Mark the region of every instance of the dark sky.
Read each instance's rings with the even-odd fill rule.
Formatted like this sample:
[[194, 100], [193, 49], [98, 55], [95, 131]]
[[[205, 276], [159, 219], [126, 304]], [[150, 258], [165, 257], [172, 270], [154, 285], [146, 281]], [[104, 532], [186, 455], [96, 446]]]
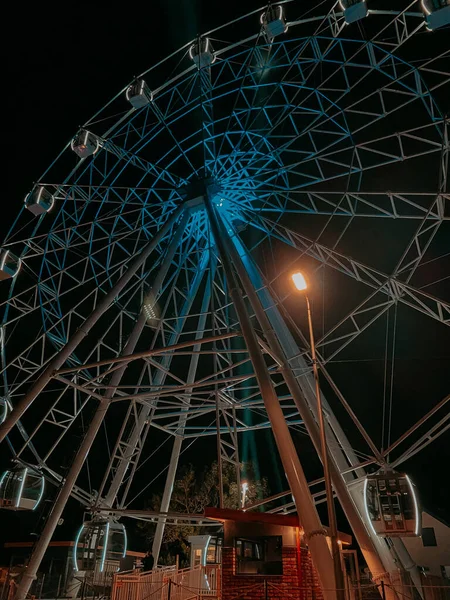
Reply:
[[[12, 7], [10, 21], [5, 25], [4, 98], [6, 102], [3, 130], [4, 182], [0, 229], [3, 234], [19, 209], [23, 198], [40, 175], [82, 124], [125, 85], [131, 78], [190, 40], [198, 33], [219, 25], [242, 13], [244, 3], [159, 0], [138, 5], [112, 4], [97, 7], [91, 3], [49, 4], [42, 3], [25, 8], [19, 5]], [[419, 341], [412, 351], [408, 341], [409, 319], [400, 320], [397, 352], [399, 379], [408, 383], [399, 391], [394, 410], [400, 434], [403, 411], [407, 411], [410, 394], [424, 398], [424, 407], [429, 406], [429, 397], [438, 401], [449, 387], [442, 377], [443, 365], [450, 364], [449, 339], [442, 332], [440, 327], [425, 317], [417, 319], [414, 333]], [[447, 483], [450, 457], [450, 435], [445, 435], [407, 464], [427, 506], [447, 514], [450, 520]], [[345, 382], [363, 389], [367, 412], [376, 403], [380, 390], [375, 388], [381, 377], [384, 338], [380, 337], [375, 343], [371, 357], [377, 359], [369, 363], [350, 362], [339, 366], [343, 391], [352, 394]], [[299, 434], [295, 440], [305, 455], [314, 460], [310, 449]], [[430, 35], [420, 51], [429, 56], [436, 52]], [[70, 519], [66, 535], [71, 535], [74, 521], [79, 522], [81, 515], [74, 505], [76, 518]], [[31, 520], [20, 519], [23, 534], [29, 532]], [[246, 0], [245, 11], [259, 6], [259, 2]], [[198, 451], [186, 454], [188, 460], [198, 460]], [[19, 519], [14, 517], [12, 535], [16, 535]], [[315, 2], [302, 3], [302, 11]], [[440, 381], [433, 377], [435, 365]], [[263, 471], [276, 484], [272, 473]], [[355, 346], [352, 357], [357, 356], [359, 349]]]

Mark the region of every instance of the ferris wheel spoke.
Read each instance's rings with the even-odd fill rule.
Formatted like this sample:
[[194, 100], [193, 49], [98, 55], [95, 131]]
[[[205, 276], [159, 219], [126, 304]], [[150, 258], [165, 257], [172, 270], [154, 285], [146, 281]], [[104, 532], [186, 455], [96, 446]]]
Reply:
[[[45, 458], [47, 462], [56, 449], [71, 426], [91, 398], [95, 398], [103, 403], [104, 397], [97, 392], [98, 386], [93, 389], [86, 389], [86, 382], [83, 386], [78, 383], [79, 375], [73, 380], [68, 380], [60, 375], [58, 379], [66, 386], [49, 411], [35, 430], [33, 435], [45, 424], [58, 425], [59, 431], [63, 430], [52, 444]], [[186, 225], [189, 215], [185, 214], [178, 227], [176, 234], [172, 236], [171, 246], [173, 250], [168, 250], [165, 265], [159, 271], [153, 285], [155, 295], [161, 285], [172, 259]], [[132, 352], [146, 322], [146, 315], [142, 312], [138, 320], [134, 325], [133, 331], [123, 351], [124, 354]], [[110, 387], [105, 394], [105, 398], [111, 398], [120, 381], [126, 367], [126, 363], [113, 374]], [[67, 397], [64, 393], [72, 389], [86, 394], [86, 397], [77, 402], [67, 404]], [[91, 355], [98, 354], [98, 349], [102, 344], [102, 337], [99, 344], [91, 350]], [[123, 322], [118, 320], [118, 314], [116, 318], [122, 328]], [[82, 377], [86, 369], [82, 367], [81, 372]], [[106, 333], [112, 329], [111, 324]], [[114, 354], [114, 349], [110, 349]]]
[[[362, 172], [421, 157], [442, 151], [442, 136], [437, 132], [435, 123], [397, 132], [391, 135], [374, 138], [354, 145], [349, 143], [343, 148], [329, 149], [334, 143], [324, 151], [300, 161], [284, 165], [285, 170], [295, 176], [302, 178], [303, 182], [299, 184], [293, 183], [294, 189], [349, 175], [349, 174]], [[355, 152], [354, 166], [349, 167], [349, 156]], [[311, 168], [309, 172], [304, 169], [305, 165]], [[446, 119], [441, 122], [446, 125], [448, 121]], [[271, 170], [266, 175], [276, 172]]]
[[[89, 383], [86, 373], [82, 368], [73, 370], [77, 373], [74, 380], [68, 380], [62, 377], [56, 377], [65, 386], [34, 430], [18, 453], [19, 457], [30, 445], [31, 440], [43, 426], [47, 424], [47, 440], [50, 441], [48, 425], [56, 426], [56, 430], [60, 432], [45, 456], [44, 462], [48, 461], [51, 455], [56, 449], [74, 422], [82, 412], [91, 398], [103, 399], [99, 392], [100, 385], [90, 389], [86, 397], [78, 399], [75, 390], [86, 393], [86, 382]], [[105, 352], [115, 354], [116, 350], [107, 346], [101, 339], [118, 330], [117, 337], [122, 340], [126, 331], [132, 324], [132, 319], [128, 321], [117, 314], [108, 326], [98, 344], [91, 349], [86, 358], [88, 362], [91, 357], [98, 357]], [[71, 394], [75, 394], [73, 402], [69, 399]]]
[[174, 134], [166, 120], [162, 112], [158, 106], [155, 101], [151, 103], [151, 107], [156, 116], [161, 124], [166, 130], [176, 146], [179, 150], [185, 161], [193, 173], [199, 178], [199, 173], [192, 161], [190, 157], [186, 151], [180, 143], [177, 138]]
[[[117, 452], [121, 444], [125, 443], [134, 448], [139, 448], [138, 454], [135, 460], [139, 460], [143, 445], [140, 441], [145, 433], [147, 426], [152, 420], [154, 409], [149, 406], [143, 406], [139, 414], [132, 416], [133, 421], [130, 428], [126, 431], [126, 437], [123, 442], [119, 438], [116, 444], [116, 453], [111, 460], [110, 474], [105, 474], [103, 488], [105, 488], [107, 480], [111, 479], [108, 491], [105, 497], [104, 503], [111, 506], [112, 502], [118, 495], [127, 469], [128, 461]], [[177, 321], [177, 327], [170, 337], [168, 345], [172, 345], [176, 344], [183, 330], [187, 314], [197, 293], [204, 276], [204, 272], [202, 268], [197, 273], [192, 282], [190, 291], [179, 313], [180, 316]], [[158, 371], [152, 378], [152, 382], [163, 386], [166, 376], [166, 372]], [[166, 370], [170, 367], [172, 356], [168, 355], [161, 359], [161, 364]], [[204, 263], [206, 266], [208, 259], [207, 254], [205, 254]]]
[[[353, 58], [362, 51], [367, 54], [367, 65], [356, 61], [354, 66], [344, 50], [345, 40], [336, 39], [322, 41], [334, 46], [323, 51], [318, 44], [312, 41], [309, 42], [315, 45], [311, 52], [316, 65], [323, 61], [327, 62], [327, 52], [338, 48], [342, 59], [336, 70], [317, 86], [309, 91], [309, 97], [314, 96], [318, 99], [315, 114], [325, 118], [317, 124], [317, 117], [312, 120], [313, 124], [309, 124], [307, 129], [300, 128], [300, 135], [311, 135], [315, 127], [322, 135], [319, 125], [323, 127], [327, 122], [329, 127], [336, 118], [340, 117], [342, 108], [336, 105], [358, 86], [376, 65], [378, 71], [383, 73], [389, 81], [383, 86], [346, 107], [346, 114], [353, 113], [359, 117], [360, 124], [356, 130], [360, 130], [384, 118], [417, 99], [422, 101], [429, 114], [440, 114], [430, 94], [424, 90], [423, 82], [416, 76], [419, 72], [418, 68], [410, 68], [394, 57], [392, 53], [366, 43], [355, 54]], [[304, 90], [305, 83], [305, 79], [301, 83], [295, 84], [292, 89], [297, 91], [286, 96], [286, 107], [280, 106], [274, 123], [267, 117], [269, 135], [280, 127], [286, 119], [292, 119], [292, 115], [298, 108], [297, 95]], [[327, 90], [325, 83], [335, 79], [341, 69], [344, 76], [340, 85], [335, 81], [333, 85], [333, 95], [340, 91], [340, 95], [331, 101], [327, 99], [326, 94], [321, 89]], [[353, 78], [345, 72], [357, 67], [365, 67], [367, 71], [364, 77], [359, 77], [352, 83]], [[262, 107], [256, 109], [266, 113], [269, 108], [273, 92]], [[373, 97], [377, 106], [365, 107], [370, 105]], [[334, 115], [331, 109], [335, 103], [337, 110]], [[393, 105], [392, 98], [398, 98], [398, 102]], [[308, 93], [300, 105], [308, 100]], [[329, 105], [327, 111], [324, 106], [324, 102]], [[288, 145], [292, 143], [289, 139], [284, 145]], [[360, 123], [363, 117], [367, 123]], [[398, 86], [404, 86], [399, 91]]]
[[[267, 214], [309, 214], [351, 217], [363, 217], [414, 220], [422, 220], [426, 217], [431, 221], [445, 221], [450, 219], [446, 216], [447, 212], [436, 205], [436, 194], [428, 192], [389, 191], [385, 192], [361, 191], [333, 191], [325, 190], [317, 191], [300, 189], [287, 192], [261, 188], [256, 188], [251, 192], [259, 199], [255, 210], [262, 215]], [[439, 196], [443, 205], [450, 203], [450, 195], [442, 192]], [[228, 194], [236, 190], [227, 189]]]
[[161, 181], [174, 187], [179, 187], [180, 182], [179, 178], [173, 175], [165, 169], [162, 168], [144, 159], [136, 153], [134, 153], [119, 146], [110, 140], [104, 142], [103, 148], [117, 157], [121, 160], [138, 168], [146, 173], [154, 176], [157, 182]]
[[[259, 225], [268, 234], [296, 248], [326, 265], [340, 271], [388, 296], [393, 301], [397, 300], [445, 324], [450, 326], [450, 304], [421, 291], [381, 272], [313, 241], [277, 223], [269, 223]], [[258, 223], [268, 221], [264, 218], [258, 218]], [[255, 219], [251, 224], [254, 228], [258, 226]]]
[[445, 433], [450, 430], [450, 414], [448, 414], [443, 417], [414, 443], [409, 449], [391, 463], [393, 469], [411, 458]]
[[[448, 395], [439, 402], [426, 414], [396, 440], [384, 451], [384, 455], [388, 456], [413, 433], [417, 431], [433, 416], [450, 401], [450, 395]], [[405, 457], [409, 455], [410, 450], [420, 447], [423, 442], [428, 442], [434, 439], [431, 434], [433, 432], [440, 429], [442, 423], [445, 423], [445, 419], [450, 417], [450, 413], [442, 419], [422, 437], [419, 442], [414, 442], [407, 450], [402, 453], [402, 456]], [[443, 430], [437, 434], [439, 435], [445, 431]]]
[[[48, 278], [41, 280], [35, 285], [15, 295], [4, 303], [15, 310], [17, 314], [4, 321], [5, 325], [11, 324], [24, 316], [28, 316], [32, 312], [44, 308], [48, 305], [50, 312], [57, 298], [58, 302], [65, 296], [69, 297], [72, 292], [90, 282], [97, 281], [100, 289], [109, 285], [113, 278], [121, 275], [134, 256], [130, 255], [115, 264], [113, 272], [108, 272], [108, 266], [95, 261], [95, 254], [104, 252], [104, 248], [102, 248], [83, 258], [77, 260], [74, 264], [62, 271], [58, 270], [58, 263], [52, 264], [50, 253], [46, 260], [46, 273], [51, 273]], [[89, 296], [97, 297], [98, 289], [91, 289], [75, 308], [83, 304]], [[92, 275], [89, 268], [94, 261], [96, 265], [96, 269]], [[116, 246], [117, 239], [104, 247]], [[105, 279], [100, 279], [101, 275]]]
[[5, 436], [11, 429], [17, 420], [34, 400], [36, 396], [47, 384], [51, 376], [50, 369], [54, 370], [62, 365], [76, 349], [89, 330], [110, 306], [115, 297], [123, 290], [151, 253], [158, 245], [180, 216], [180, 212], [176, 212], [173, 216], [158, 233], [147, 245], [138, 256], [134, 258], [128, 269], [98, 303], [95, 309], [84, 323], [84, 329], [78, 331], [72, 336], [68, 342], [64, 341], [61, 347], [59, 354], [48, 364], [47, 368], [41, 375], [30, 391], [26, 394], [16, 406], [6, 423], [0, 426], [0, 435]]
[[[42, 237], [38, 241], [38, 246], [33, 239], [28, 244], [32, 252], [29, 259], [44, 255], [44, 268], [41, 272], [38, 284], [19, 292], [11, 297], [6, 303], [18, 311], [19, 316], [54, 302], [56, 297], [61, 297], [80, 286], [95, 280], [99, 281], [100, 287], [114, 276], [120, 273], [132, 257], [148, 240], [151, 231], [149, 222], [146, 238], [139, 244], [142, 228], [142, 218], [137, 220], [136, 227], [124, 226], [124, 233], [119, 231], [116, 235], [107, 230], [104, 224], [100, 224], [105, 237], [98, 236], [99, 243], [95, 249], [92, 245], [92, 237], [95, 231], [96, 222], [87, 226], [86, 231], [77, 236], [78, 241], [74, 243], [72, 227], [71, 239], [67, 239], [66, 230]], [[122, 255], [119, 261], [116, 257], [114, 270], [110, 269], [111, 251], [120, 246]], [[95, 259], [102, 256], [106, 249], [109, 254], [109, 261], [105, 264]], [[60, 267], [60, 260], [56, 257], [63, 252], [67, 265], [63, 271]], [[124, 252], [125, 248], [122, 243], [128, 239], [134, 240], [130, 249]], [[155, 232], [161, 225], [161, 219], [153, 219]], [[85, 244], [90, 253], [84, 256], [80, 252]], [[76, 258], [71, 263], [68, 259], [68, 251]], [[64, 281], [70, 285], [68, 290], [63, 289]], [[100, 278], [106, 274], [107, 278], [102, 283]], [[169, 211], [165, 218], [171, 217]], [[30, 297], [35, 300], [30, 301]]]

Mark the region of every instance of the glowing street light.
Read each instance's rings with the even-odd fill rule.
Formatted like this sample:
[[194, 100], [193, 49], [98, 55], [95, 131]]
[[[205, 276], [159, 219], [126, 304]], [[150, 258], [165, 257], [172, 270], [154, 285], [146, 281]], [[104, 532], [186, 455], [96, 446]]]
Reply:
[[307, 288], [307, 283], [304, 276], [301, 272], [297, 272], [292, 275], [292, 279], [295, 286], [297, 290], [302, 291], [306, 290]]
[[[318, 421], [319, 425], [321, 445], [321, 454], [323, 466], [329, 523], [331, 546], [334, 569], [336, 592], [338, 600], [345, 600], [344, 580], [340, 557], [336, 517], [329, 466], [329, 459], [324, 420], [317, 361], [310, 303], [307, 294], [304, 293], [307, 309], [312, 363], [315, 383]], [[292, 275], [292, 280], [297, 290], [305, 293], [308, 287], [307, 282], [304, 276], [300, 271]]]

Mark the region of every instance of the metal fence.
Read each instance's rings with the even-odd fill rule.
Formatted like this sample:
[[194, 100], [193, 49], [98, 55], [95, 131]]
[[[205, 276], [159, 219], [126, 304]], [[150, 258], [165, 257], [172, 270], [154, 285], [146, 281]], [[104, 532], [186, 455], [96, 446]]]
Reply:
[[220, 598], [221, 583], [220, 578], [221, 570], [219, 565], [209, 565], [179, 570], [174, 567], [159, 568], [149, 572], [141, 572], [133, 571], [114, 574], [111, 600], [198, 600], [205, 598], [212, 600]]

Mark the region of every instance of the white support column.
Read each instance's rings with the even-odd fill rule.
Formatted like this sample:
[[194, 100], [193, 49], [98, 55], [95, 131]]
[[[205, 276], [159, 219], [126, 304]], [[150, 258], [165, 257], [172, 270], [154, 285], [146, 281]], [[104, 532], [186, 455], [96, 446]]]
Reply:
[[[48, 518], [43, 531], [33, 551], [29, 562], [20, 582], [16, 596], [16, 600], [23, 600], [26, 596], [33, 581], [36, 577], [37, 572], [61, 516], [85, 461], [108, 409], [116, 387], [118, 386], [127, 367], [127, 363], [125, 362], [113, 373], [110, 383], [111, 387], [106, 393], [99, 405], [90, 424], [87, 432], [77, 453]], [[145, 316], [141, 311], [133, 330], [121, 354], [126, 355], [132, 354], [145, 324]], [[186, 214], [179, 227], [180, 229], [184, 229], [186, 218]], [[161, 230], [160, 234], [169, 229], [165, 227]], [[139, 263], [142, 264], [150, 253]]]
[[219, 220], [209, 198], [205, 198], [205, 202], [213, 236], [224, 268], [231, 296], [241, 327], [242, 332], [254, 369], [255, 374], [272, 428], [286, 476], [293, 494], [297, 510], [320, 582], [325, 600], [336, 600], [335, 582], [332, 558], [323, 528], [318, 515], [297, 453], [271, 378], [244, 302], [242, 290], [233, 272], [227, 248], [222, 240], [228, 236]]
[[[188, 410], [188, 405], [179, 418], [177, 433], [172, 450], [169, 468], [167, 476], [160, 509], [160, 513], [168, 513], [179, 459], [182, 445]], [[197, 328], [195, 339], [202, 339], [204, 336], [207, 317], [207, 313], [210, 301], [210, 291], [212, 283], [214, 279], [214, 273], [211, 272], [204, 295]], [[156, 566], [158, 560], [166, 522], [166, 519], [160, 519], [157, 525], [152, 547], [152, 551]], [[200, 354], [193, 354], [190, 363], [187, 380], [188, 385], [194, 383]], [[200, 344], [193, 346], [193, 352], [199, 352], [201, 348]], [[187, 388], [185, 393], [188, 395], [192, 392], [192, 388]]]

